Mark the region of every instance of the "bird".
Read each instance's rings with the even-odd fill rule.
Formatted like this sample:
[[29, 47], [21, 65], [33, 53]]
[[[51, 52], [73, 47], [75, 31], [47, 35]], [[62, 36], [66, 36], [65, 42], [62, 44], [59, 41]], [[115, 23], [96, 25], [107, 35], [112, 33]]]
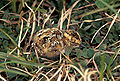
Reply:
[[79, 46], [81, 42], [82, 41], [80, 36], [78, 32], [74, 30], [71, 29], [67, 30], [61, 30], [57, 28], [48, 28], [46, 29], [42, 29], [40, 30], [36, 33], [34, 35], [32, 41], [33, 39], [33, 45], [39, 56], [44, 57], [50, 58], [54, 58], [60, 55], [60, 52], [58, 50], [62, 51], [64, 54], [65, 52], [66, 51], [68, 46], [72, 46], [73, 48], [78, 47], [79, 47]]

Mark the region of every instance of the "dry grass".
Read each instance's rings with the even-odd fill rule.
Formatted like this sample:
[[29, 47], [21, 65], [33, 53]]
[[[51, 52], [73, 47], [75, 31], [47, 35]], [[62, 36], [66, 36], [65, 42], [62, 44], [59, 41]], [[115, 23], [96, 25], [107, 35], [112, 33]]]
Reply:
[[[12, 13], [8, 13], [11, 14], [19, 16], [19, 21], [17, 21], [20, 29], [20, 32], [18, 36], [17, 46], [16, 46], [10, 51], [8, 55], [13, 55], [13, 57], [18, 59], [26, 63], [26, 64], [23, 64], [20, 62], [14, 66], [11, 66], [10, 63], [6, 63], [8, 61], [7, 58], [4, 60], [5, 63], [5, 67], [7, 70], [12, 69], [19, 71], [28, 75], [30, 81], [42, 81], [40, 80], [47, 81], [100, 81], [98, 80], [105, 81], [107, 80], [118, 81], [120, 78], [114, 75], [118, 72], [112, 73], [117, 70], [119, 71], [120, 66], [119, 63], [115, 63], [118, 64], [114, 67], [110, 67], [115, 60], [119, 58], [118, 57], [120, 54], [120, 49], [117, 49], [120, 47], [119, 43], [120, 41], [120, 40], [119, 40], [108, 47], [111, 47], [116, 45], [118, 45], [114, 48], [119, 50], [116, 51], [118, 52], [112, 51], [106, 51], [98, 49], [100, 48], [100, 47], [104, 42], [106, 40], [109, 33], [114, 24], [120, 20], [118, 15], [120, 11], [120, 9], [116, 10], [118, 12], [115, 14], [111, 15], [111, 16], [106, 13], [105, 13], [107, 17], [101, 18], [94, 20], [86, 20], [73, 23], [71, 23], [71, 20], [73, 20], [77, 18], [86, 16], [87, 14], [84, 14], [76, 16], [73, 18], [72, 19], [72, 14], [77, 13], [76, 11], [82, 9], [92, 7], [96, 4], [93, 4], [89, 3], [89, 5], [86, 5], [78, 8], [74, 8], [80, 3], [80, 0], [75, 1], [71, 7], [67, 9], [66, 8], [64, 3], [62, 11], [61, 14], [61, 16], [57, 23], [57, 28], [61, 29], [59, 30], [66, 29], [70, 29], [70, 26], [79, 25], [77, 24], [81, 23], [80, 27], [81, 29], [84, 25], [84, 23], [92, 23], [98, 21], [100, 21], [106, 19], [112, 19], [112, 21], [104, 24], [96, 31], [91, 39], [91, 43], [93, 43], [96, 37], [102, 29], [109, 25], [108, 29], [103, 38], [98, 45], [91, 47], [94, 49], [95, 53], [91, 58], [77, 57], [69, 57], [60, 51], [62, 56], [56, 61], [45, 58], [40, 58], [36, 51], [34, 53], [31, 43], [31, 41], [33, 37], [33, 35], [36, 31], [36, 27], [42, 27], [39, 29], [45, 29], [48, 22], [51, 23], [55, 22], [52, 19], [52, 15], [55, 11], [56, 8], [51, 6], [49, 10], [47, 11], [50, 13], [42, 13], [38, 10], [40, 6], [43, 2], [43, 0], [39, 4], [39, 5], [34, 11], [32, 7], [35, 7], [38, 3], [37, 0], [35, 0], [32, 5], [32, 6], [31, 8], [26, 1], [24, 4], [25, 8], [29, 9], [25, 12], [21, 12], [21, 14]], [[106, 53], [111, 55], [111, 58], [113, 54], [112, 62], [111, 60], [108, 65], [107, 65], [102, 57], [101, 60], [103, 64], [100, 64], [96, 63], [96, 59], [94, 59], [98, 56], [103, 55]], [[0, 21], [6, 22], [8, 24], [12, 24], [10, 25], [16, 24], [16, 21], [13, 22], [8, 20], [2, 19], [0, 19]], [[8, 78], [1, 76], [3, 74], [0, 74], [0, 79], [4, 81], [7, 81]], [[33, 63], [37, 63], [44, 66], [34, 65], [36, 64], [30, 65], [25, 65], [28, 63], [26, 62]], [[83, 60], [79, 60], [82, 59], [84, 59], [85, 66], [82, 64], [81, 64]], [[67, 20], [66, 28], [63, 27], [66, 22]], [[1, 14], [4, 14], [4, 11], [0, 11]], [[22, 15], [28, 15], [28, 17], [27, 18]], [[95, 12], [91, 12], [88, 14], [93, 14]], [[25, 30], [24, 31], [25, 27], [30, 27]], [[41, 20], [43, 21], [41, 25], [40, 19]], [[81, 51], [80, 49], [78, 50], [73, 50], [76, 51]], [[5, 72], [1, 70], [0, 73]], [[85, 41], [83, 42], [87, 43], [89, 42]], [[89, 64], [93, 64], [90, 66], [89, 68]], [[19, 77], [19, 75], [16, 75], [16, 77]], [[108, 71], [109, 70], [108, 74], [106, 71]], [[8, 77], [7, 74], [6, 72], [6, 76]], [[27, 42], [24, 40], [28, 40]], [[23, 57], [24, 55], [25, 57], [25, 58]], [[24, 44], [26, 45], [21, 45]], [[4, 64], [0, 64], [3, 65], [4, 65]], [[62, 0], [64, 1], [66, 0]], [[30, 46], [30, 50], [29, 48]]]

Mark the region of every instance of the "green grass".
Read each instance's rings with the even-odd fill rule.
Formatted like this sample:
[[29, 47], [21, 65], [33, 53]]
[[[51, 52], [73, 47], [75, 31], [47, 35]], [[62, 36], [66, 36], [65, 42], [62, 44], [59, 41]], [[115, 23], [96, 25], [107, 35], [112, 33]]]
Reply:
[[[119, 34], [120, 30], [119, 17], [119, 5], [120, 1], [118, 0], [112, 1], [114, 0], [95, 0], [83, 1], [77, 0], [79, 1], [72, 0], [68, 1], [62, 0], [47, 0], [49, 1], [42, 0], [41, 2], [32, 0], [28, 1], [20, 0], [21, 1], [12, 0], [10, 1], [6, 0], [0, 2], [0, 80], [10, 80], [17, 81], [21, 80], [26, 81], [30, 80], [33, 81], [49, 81], [58, 80], [71, 81], [71, 79], [76, 81], [80, 80], [81, 81], [88, 81], [92, 80], [97, 81], [103, 81], [104, 78], [107, 81], [119, 81], [119, 75], [120, 71], [119, 67], [120, 63], [120, 43]], [[68, 47], [65, 53], [67, 59], [63, 56], [60, 58], [55, 57], [50, 59], [41, 57], [36, 54], [34, 47], [32, 47], [32, 37], [35, 33], [41, 29], [46, 28], [51, 28], [53, 27], [57, 27], [64, 30], [68, 29], [72, 29], [76, 31], [80, 34], [82, 41], [81, 46], [76, 48]], [[112, 20], [116, 18], [116, 21]], [[72, 63], [69, 62], [71, 59]], [[65, 4], [62, 2], [65, 1]], [[113, 23], [113, 25], [110, 24]]]

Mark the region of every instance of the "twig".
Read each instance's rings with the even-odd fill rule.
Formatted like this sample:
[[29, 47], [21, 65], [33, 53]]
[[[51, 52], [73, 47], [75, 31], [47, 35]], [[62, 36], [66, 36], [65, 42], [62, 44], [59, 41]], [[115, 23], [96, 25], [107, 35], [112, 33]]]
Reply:
[[112, 27], [116, 19], [117, 18], [120, 11], [120, 9], [119, 9], [114, 18], [111, 24], [110, 25], [110, 26], [105, 36], [102, 41], [101, 41], [97, 47], [94, 48], [97, 49], [104, 41], [108, 35], [110, 31], [110, 30]]
[[[104, 53], [115, 54], [115, 52], [110, 51], [106, 51], [94, 49], [94, 51], [97, 51], [95, 52], [99, 51], [100, 53], [100, 51]], [[120, 52], [117, 52], [117, 54], [120, 54]]]
[[46, 23], [49, 19], [51, 15], [55, 10], [55, 6], [51, 12], [44, 21], [43, 26], [42, 24], [42, 28], [43, 30]]
[[[21, 28], [19, 38], [18, 43], [18, 47], [20, 48], [21, 41], [20, 43], [22, 34], [23, 26], [23, 19], [21, 19], [22, 23], [21, 24]], [[18, 50], [18, 57], [19, 55], [19, 49]]]
[[[36, 18], [35, 14], [33, 14], [33, 22], [32, 30], [31, 35], [29, 39], [29, 45], [32, 39], [33, 34], [35, 29], [36, 21], [35, 23]], [[25, 5], [30, 9], [32, 13], [34, 13], [34, 11], [28, 6], [26, 2], [25, 1]]]
[[92, 38], [91, 42], [92, 44], [93, 40], [99, 31], [104, 27], [109, 24], [111, 23], [109, 22], [103, 25], [103, 26], [98, 29]]
[[68, 58], [70, 57], [68, 57], [60, 50], [58, 50], [63, 56], [73, 64], [75, 64]]
[[7, 81], [5, 78], [0, 75], [0, 79], [4, 80], [2, 81]]
[[54, 77], [60, 72], [64, 65], [64, 63], [62, 63], [60, 67], [56, 72], [54, 75], [53, 73], [53, 75], [50, 79], [50, 80]]

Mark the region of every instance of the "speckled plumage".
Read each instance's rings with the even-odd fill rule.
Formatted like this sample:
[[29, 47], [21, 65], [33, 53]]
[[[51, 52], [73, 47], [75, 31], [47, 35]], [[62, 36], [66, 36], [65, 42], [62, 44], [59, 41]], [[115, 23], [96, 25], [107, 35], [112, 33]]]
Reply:
[[39, 31], [34, 35], [33, 40], [33, 44], [36, 49], [37, 53], [41, 56], [44, 57], [48, 57], [50, 58], [58, 56], [60, 53], [58, 50], [58, 49], [64, 52], [65, 52], [67, 46], [71, 46], [75, 47], [79, 46], [80, 42], [81, 44], [81, 39], [79, 34], [77, 34], [79, 33], [73, 30], [60, 30], [57, 28], [49, 28], [47, 29], [43, 29]]

